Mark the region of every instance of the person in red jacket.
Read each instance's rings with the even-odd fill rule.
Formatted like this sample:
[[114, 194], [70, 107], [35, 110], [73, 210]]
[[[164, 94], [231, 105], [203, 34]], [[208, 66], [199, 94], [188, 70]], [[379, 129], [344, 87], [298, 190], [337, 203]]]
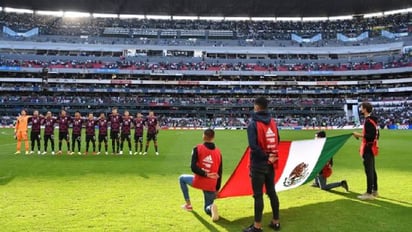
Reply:
[[193, 148], [191, 164], [191, 169], [194, 175], [190, 175], [184, 174], [179, 177], [179, 183], [186, 203], [181, 207], [189, 212], [193, 210], [190, 199], [189, 192], [187, 185], [189, 185], [195, 188], [203, 190], [205, 203], [204, 204], [204, 209], [207, 214], [211, 215], [212, 221], [217, 221], [219, 217], [216, 204], [214, 204], [214, 199], [215, 201], [217, 191], [220, 189], [222, 172], [222, 156], [219, 148], [213, 143], [215, 134], [212, 129], [206, 129], [203, 134], [203, 139], [204, 143], [200, 144]]
[[[327, 178], [331, 176], [332, 173], [333, 159], [330, 159], [327, 163], [322, 169], [319, 174], [315, 177], [315, 181], [312, 186], [314, 187], [318, 187], [323, 190], [329, 190], [333, 188], [340, 187], [340, 186], [344, 188], [348, 193], [349, 189], [346, 179], [339, 182], [336, 182], [327, 184]], [[320, 131], [316, 133], [315, 138], [316, 139], [323, 138], [327, 137], [325, 131]]]

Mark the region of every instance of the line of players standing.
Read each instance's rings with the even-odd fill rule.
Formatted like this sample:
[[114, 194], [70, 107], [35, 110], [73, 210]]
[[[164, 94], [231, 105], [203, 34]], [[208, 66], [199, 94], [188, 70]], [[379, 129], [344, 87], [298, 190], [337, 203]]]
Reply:
[[[35, 145], [37, 142], [38, 154], [47, 154], [49, 141], [51, 145], [51, 155], [55, 154], [55, 150], [54, 131], [57, 124], [58, 126], [58, 150], [57, 154], [62, 154], [62, 145], [64, 139], [67, 145], [67, 154], [71, 155], [75, 154], [76, 144], [78, 153], [81, 156], [81, 142], [83, 125], [85, 129], [86, 150], [84, 154], [88, 155], [90, 144], [92, 145], [92, 152], [97, 155], [102, 154], [102, 144], [104, 144], [105, 155], [109, 155], [108, 146], [108, 133], [110, 124], [110, 136], [112, 147], [112, 154], [122, 155], [123, 151], [124, 143], [127, 142], [129, 155], [146, 155], [148, 150], [150, 141], [153, 140], [156, 155], [159, 155], [157, 140], [157, 135], [159, 131], [158, 121], [152, 110], [145, 119], [141, 113], [137, 113], [136, 117], [131, 117], [128, 111], [124, 111], [123, 116], [119, 114], [117, 108], [113, 108], [111, 114], [106, 118], [105, 114], [101, 113], [99, 117], [95, 118], [93, 113], [89, 113], [87, 118], [83, 118], [79, 112], [75, 113], [74, 117], [68, 116], [65, 110], [61, 110], [59, 117], [53, 117], [51, 112], [47, 112], [46, 116], [39, 115], [38, 111], [34, 111], [33, 115], [30, 119], [31, 126], [31, 132], [30, 136], [31, 142], [31, 150], [30, 154], [34, 153]], [[42, 153], [40, 149], [41, 126], [44, 125], [44, 148]], [[131, 133], [132, 125], [134, 128], [135, 152], [132, 151]], [[143, 134], [145, 126], [147, 128], [146, 145], [143, 153]], [[98, 151], [96, 152], [96, 144], [95, 127], [98, 126]], [[70, 124], [72, 129], [71, 140], [69, 133]]]

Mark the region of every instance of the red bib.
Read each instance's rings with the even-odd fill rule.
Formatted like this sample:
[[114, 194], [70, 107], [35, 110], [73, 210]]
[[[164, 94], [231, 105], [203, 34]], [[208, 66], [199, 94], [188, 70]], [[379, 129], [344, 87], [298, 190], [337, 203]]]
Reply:
[[[221, 162], [221, 154], [220, 149], [216, 148], [212, 150], [208, 149], [204, 144], [198, 144], [197, 147], [198, 156], [198, 160], [196, 165], [206, 172], [209, 173], [218, 173]], [[207, 191], [216, 191], [217, 179], [213, 179], [195, 174], [194, 179], [192, 185], [193, 187]]]

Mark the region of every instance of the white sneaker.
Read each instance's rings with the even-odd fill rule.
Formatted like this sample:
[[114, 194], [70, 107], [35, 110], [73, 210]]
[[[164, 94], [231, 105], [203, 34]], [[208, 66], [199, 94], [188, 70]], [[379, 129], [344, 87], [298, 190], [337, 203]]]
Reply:
[[22, 153], [19, 151], [17, 151], [13, 154], [18, 155]]
[[41, 153], [42, 152], [38, 151], [38, 155], [41, 155]]
[[81, 155], [81, 152], [78, 152], [78, 155]]
[[358, 199], [363, 200], [373, 200], [375, 198], [372, 194], [366, 193], [363, 194], [358, 196]]
[[154, 153], [158, 156], [159, 154], [159, 152]]
[[46, 155], [48, 153], [45, 151], [41, 153], [43, 154], [41, 155]]
[[133, 155], [132, 151], [129, 151], [129, 155]]
[[101, 153], [102, 152], [97, 152], [96, 155], [100, 155]]
[[[35, 151], [30, 151], [29, 155], [30, 153], [30, 155], [35, 153], [33, 152]], [[27, 150], [26, 153], [27, 155]]]
[[144, 153], [140, 152], [139, 151], [139, 155], [142, 155]]
[[121, 151], [120, 150], [119, 155], [123, 155], [123, 151]]
[[25, 154], [28, 155], [32, 154], [33, 153], [29, 153], [29, 151], [26, 151]]
[[144, 152], [143, 155], [147, 155], [147, 152]]
[[138, 153], [139, 152], [134, 152], [134, 155], [137, 155]]
[[53, 150], [51, 154], [54, 155], [55, 155], [55, 152]]
[[108, 155], [108, 152], [105, 152], [105, 155]]
[[219, 220], [218, 210], [216, 205], [214, 204], [212, 204], [211, 207], [211, 215], [212, 221], [216, 221]]

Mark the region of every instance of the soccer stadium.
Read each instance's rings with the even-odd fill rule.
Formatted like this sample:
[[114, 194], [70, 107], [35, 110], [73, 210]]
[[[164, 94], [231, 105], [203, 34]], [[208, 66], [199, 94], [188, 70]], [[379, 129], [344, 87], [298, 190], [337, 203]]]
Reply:
[[[411, 154], [409, 146], [412, 136], [412, 2], [404, 0], [379, 1], [299, 1], [167, 0], [79, 1], [5, 1], [0, 2], [0, 161], [0, 231], [278, 231], [410, 231], [412, 210]], [[272, 183], [276, 191], [267, 191], [268, 198], [258, 194], [256, 185], [256, 152], [263, 152], [265, 169], [270, 165]], [[199, 177], [214, 183], [214, 191], [199, 187]], [[261, 111], [267, 113], [271, 119], [265, 127], [256, 119]], [[269, 147], [259, 136], [264, 136], [276, 149], [263, 151], [262, 145]], [[273, 212], [272, 192], [276, 194], [278, 213]], [[220, 164], [214, 169], [215, 154]], [[260, 202], [265, 205], [259, 218]], [[334, 169], [326, 176], [324, 168]]]

